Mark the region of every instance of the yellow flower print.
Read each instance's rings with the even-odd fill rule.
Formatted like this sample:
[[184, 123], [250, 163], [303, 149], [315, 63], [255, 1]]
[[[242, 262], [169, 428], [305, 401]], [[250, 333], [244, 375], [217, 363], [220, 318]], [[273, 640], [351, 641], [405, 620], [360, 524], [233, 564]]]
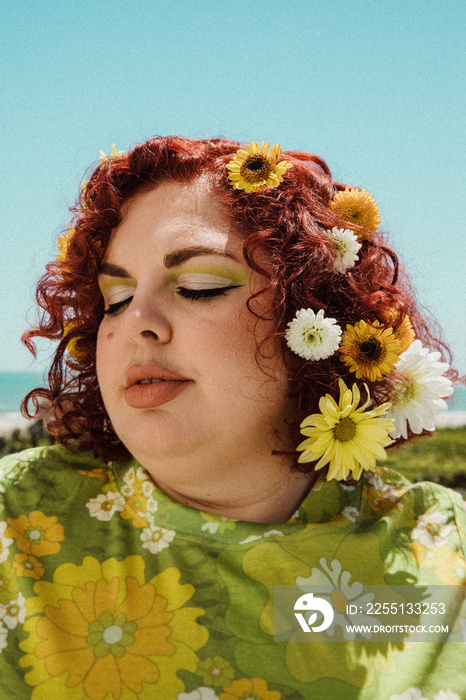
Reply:
[[[423, 568], [431, 568], [436, 578], [441, 584], [450, 585], [466, 584], [466, 562], [463, 556], [457, 551], [452, 551], [447, 544], [443, 544], [432, 549], [428, 548], [419, 542], [412, 542], [410, 545], [410, 551], [411, 555], [418, 565]], [[435, 584], [437, 582], [434, 578], [431, 583]]]
[[23, 553], [15, 555], [13, 565], [17, 575], [20, 576], [29, 577], [38, 580], [44, 575], [44, 567], [34, 556]]
[[155, 512], [157, 508], [157, 503], [151, 498], [147, 498], [141, 494], [134, 494], [127, 499], [124, 508], [120, 514], [123, 519], [132, 519], [133, 526], [137, 528], [146, 528], [153, 520], [153, 512]]
[[243, 678], [235, 681], [219, 695], [219, 700], [280, 700], [282, 696], [279, 691], [269, 690], [267, 683], [263, 678]]
[[217, 654], [213, 657], [209, 657], [199, 662], [196, 673], [201, 676], [204, 684], [215, 687], [226, 686], [230, 684], [234, 677], [234, 670], [230, 663]]
[[113, 475], [112, 470], [104, 470], [101, 468], [94, 469], [82, 470], [77, 470], [78, 474], [89, 477], [96, 478], [105, 482], [109, 481]]
[[20, 666], [33, 668], [25, 676], [26, 683], [34, 687], [30, 700], [67, 697], [95, 700], [151, 700], [155, 697], [166, 698], [184, 690], [184, 683], [176, 676], [179, 669], [195, 672], [197, 665], [196, 651], [207, 642], [208, 631], [196, 622], [196, 618], [205, 612], [201, 608], [185, 606], [195, 591], [191, 584], [179, 584], [180, 572], [175, 566], [165, 570], [146, 583], [144, 560], [138, 556], [130, 556], [120, 562], [113, 558], [100, 563], [94, 557], [85, 557], [82, 565], [64, 564], [56, 569], [53, 582], [36, 582], [34, 589], [37, 596], [27, 600], [27, 618], [24, 628], [30, 637], [19, 645], [27, 653], [20, 661]]
[[[235, 589], [235, 580], [224, 574], [230, 598], [230, 606], [226, 613], [226, 620], [230, 628], [243, 642], [243, 648], [235, 656], [237, 663], [264, 677], [270, 669], [276, 669], [284, 683], [298, 687], [329, 677], [345, 682], [349, 676], [353, 685], [359, 688], [369, 686], [378, 673], [390, 673], [396, 670], [395, 659], [397, 652], [396, 648], [390, 649], [375, 642], [369, 645], [356, 641], [343, 644], [315, 643], [296, 643], [291, 637], [287, 643], [277, 644], [264, 642], [259, 655], [257, 642], [253, 642], [248, 631], [234, 613], [244, 600], [245, 591], [252, 601], [257, 593], [251, 582], [261, 583], [267, 592], [267, 600], [262, 603], [257, 600], [255, 611], [251, 614], [249, 623], [256, 626], [272, 641], [274, 636], [276, 585], [295, 585], [297, 577], [310, 577], [314, 565], [318, 564], [310, 554], [310, 538], [301, 536], [284, 538], [274, 542], [259, 543], [246, 552], [241, 562], [245, 578], [241, 593]], [[370, 582], [373, 586], [385, 584], [385, 563], [380, 554], [380, 538], [369, 532], [348, 533], [336, 531], [329, 533], [326, 525], [313, 524], [312, 552], [337, 552], [342, 572], [349, 570], [355, 579], [365, 585], [367, 581], [367, 561], [371, 561]], [[254, 659], [253, 671], [249, 660], [252, 655]], [[353, 556], [356, 550], [359, 557]], [[270, 576], [271, 569], [275, 575]]]
[[16, 597], [19, 591], [19, 587], [13, 568], [9, 562], [0, 563], [0, 604], [7, 604], [8, 602]]
[[63, 525], [59, 524], [56, 516], [47, 517], [44, 513], [38, 510], [31, 512], [29, 516], [22, 514], [16, 519], [8, 518], [7, 521], [10, 527], [6, 530], [5, 534], [16, 539], [16, 543], [19, 549], [34, 556], [41, 556], [58, 553], [61, 548], [60, 542], [64, 540], [64, 530]]

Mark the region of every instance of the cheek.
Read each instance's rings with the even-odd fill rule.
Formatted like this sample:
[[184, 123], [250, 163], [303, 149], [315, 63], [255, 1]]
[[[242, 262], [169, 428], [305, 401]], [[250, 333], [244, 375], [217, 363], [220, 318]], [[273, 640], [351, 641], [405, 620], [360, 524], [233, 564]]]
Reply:
[[114, 334], [113, 332], [106, 330], [101, 325], [98, 332], [96, 350], [96, 369], [98, 382], [101, 390], [105, 391], [107, 377], [111, 374], [112, 360], [114, 356], [114, 349], [112, 341]]

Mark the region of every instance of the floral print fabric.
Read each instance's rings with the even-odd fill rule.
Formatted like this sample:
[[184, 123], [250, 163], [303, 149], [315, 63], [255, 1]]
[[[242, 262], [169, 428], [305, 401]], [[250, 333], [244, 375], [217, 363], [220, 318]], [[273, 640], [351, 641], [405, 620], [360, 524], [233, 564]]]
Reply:
[[[465, 645], [461, 643], [375, 643], [345, 631], [345, 602], [360, 603], [364, 584], [465, 584], [465, 510], [458, 494], [432, 484], [411, 484], [386, 468], [365, 475], [359, 486], [349, 487], [334, 481], [317, 484], [287, 523], [262, 524], [237, 521], [186, 507], [163, 494], [138, 463], [108, 466], [87, 455], [73, 455], [56, 446], [28, 450], [0, 461], [0, 698], [43, 700], [54, 698], [78, 700], [290, 700], [325, 699], [395, 700], [399, 699], [458, 700], [466, 696]], [[274, 585], [329, 585], [336, 612], [329, 634], [338, 642], [306, 644], [290, 640], [274, 641]], [[466, 641], [466, 613], [457, 610], [458, 618]]]

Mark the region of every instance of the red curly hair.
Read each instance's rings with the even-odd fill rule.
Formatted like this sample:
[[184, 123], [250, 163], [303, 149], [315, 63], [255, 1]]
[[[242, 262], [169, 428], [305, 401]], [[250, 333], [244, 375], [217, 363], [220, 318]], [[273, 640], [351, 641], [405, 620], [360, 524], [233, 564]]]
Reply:
[[[105, 309], [97, 281], [100, 265], [113, 231], [122, 220], [122, 205], [137, 193], [156, 187], [162, 181], [186, 182], [205, 177], [237, 229], [244, 232], [244, 255], [248, 265], [268, 279], [267, 289], [274, 292], [273, 318], [275, 336], [287, 362], [291, 395], [298, 397], [298, 411], [293, 429], [299, 442], [299, 424], [309, 414], [317, 411], [320, 397], [327, 392], [338, 397], [338, 378], [353, 384], [355, 377], [337, 355], [316, 362], [307, 361], [290, 352], [284, 341], [287, 325], [300, 308], [322, 309], [343, 327], [361, 320], [381, 322], [396, 329], [408, 315], [419, 339], [427, 346], [449, 356], [448, 348], [430, 328], [418, 307], [410, 285], [383, 233], [373, 233], [351, 223], [351, 228], [360, 234], [362, 244], [357, 265], [345, 274], [334, 274], [332, 248], [326, 231], [334, 227], [348, 228], [348, 222], [341, 219], [329, 205], [336, 193], [346, 186], [334, 181], [326, 163], [317, 156], [295, 151], [285, 152], [283, 157], [294, 166], [287, 171], [282, 185], [253, 193], [232, 189], [226, 165], [242, 145], [227, 139], [197, 140], [178, 137], [157, 137], [102, 162], [84, 184], [79, 202], [72, 208], [74, 233], [68, 239], [65, 254], [46, 266], [47, 273], [39, 280], [36, 296], [41, 312], [38, 323], [23, 335], [22, 341], [35, 354], [33, 338], [39, 336], [59, 341], [48, 376], [49, 388], [37, 388], [28, 394], [22, 405], [23, 414], [33, 418], [46, 407], [52, 415], [47, 427], [67, 449], [91, 450], [104, 460], [127, 460], [130, 455], [115, 433], [103, 404], [96, 373], [96, 337]], [[368, 382], [373, 402], [379, 404], [387, 400], [391, 380], [388, 374], [382, 381]], [[267, 271], [258, 262], [257, 251], [266, 252]], [[313, 465], [298, 465], [301, 470], [313, 470]], [[75, 350], [70, 355], [70, 340]]]

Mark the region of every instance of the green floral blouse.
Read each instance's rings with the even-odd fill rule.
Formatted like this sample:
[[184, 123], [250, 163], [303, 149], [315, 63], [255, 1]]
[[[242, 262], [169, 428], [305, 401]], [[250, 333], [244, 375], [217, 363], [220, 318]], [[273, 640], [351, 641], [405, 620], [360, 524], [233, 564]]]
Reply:
[[[295, 585], [298, 579], [331, 585], [337, 599], [356, 602], [360, 587], [349, 584], [462, 584], [466, 578], [465, 545], [465, 513], [460, 495], [431, 483], [412, 485], [395, 472], [382, 468], [366, 474], [359, 486], [348, 487], [331, 480], [313, 489], [287, 524], [260, 524], [232, 520], [184, 506], [159, 491], [139, 463], [109, 466], [85, 454], [73, 455], [56, 446], [27, 450], [0, 460], [0, 699], [79, 700], [333, 700], [460, 700], [466, 698], [466, 645], [462, 642], [381, 643], [345, 637], [344, 605], [334, 619], [335, 643], [274, 641], [274, 585]], [[455, 618], [466, 640], [466, 614], [459, 603]]]

